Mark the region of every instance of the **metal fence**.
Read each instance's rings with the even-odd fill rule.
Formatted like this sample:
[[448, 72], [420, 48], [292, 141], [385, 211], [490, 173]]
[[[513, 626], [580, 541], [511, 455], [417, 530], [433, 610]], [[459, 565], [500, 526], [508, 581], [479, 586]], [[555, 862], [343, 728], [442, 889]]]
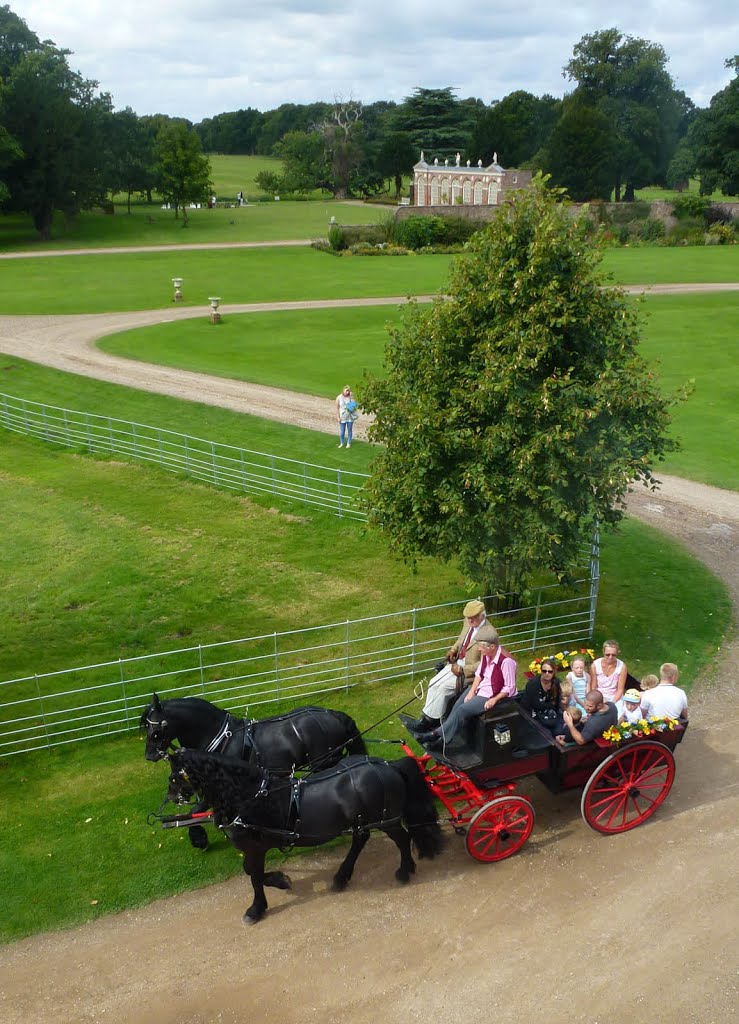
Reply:
[[9, 430], [79, 451], [117, 456], [156, 465], [163, 469], [220, 487], [254, 495], [269, 495], [323, 509], [341, 517], [366, 520], [366, 513], [358, 507], [358, 496], [368, 474], [336, 469], [248, 450], [147, 425], [57, 407], [0, 394], [0, 424]]
[[[199, 695], [242, 716], [262, 706], [285, 707], [321, 699], [327, 694], [404, 678], [410, 683], [428, 675], [459, 633], [461, 612], [459, 601], [300, 629], [163, 652], [0, 682], [0, 757], [122, 733], [137, 728], [140, 714], [155, 689], [160, 696]], [[533, 604], [490, 615], [506, 647], [514, 654], [552, 653], [561, 647], [589, 640], [592, 636], [598, 587], [598, 540], [592, 547], [589, 576], [571, 587], [542, 586]]]

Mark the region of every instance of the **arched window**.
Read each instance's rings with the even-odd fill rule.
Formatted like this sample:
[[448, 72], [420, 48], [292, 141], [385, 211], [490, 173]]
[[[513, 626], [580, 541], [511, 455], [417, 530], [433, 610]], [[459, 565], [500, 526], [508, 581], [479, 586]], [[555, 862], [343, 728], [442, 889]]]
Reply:
[[431, 185], [431, 205], [434, 206], [439, 205], [439, 181], [437, 177], [433, 177]]
[[496, 183], [492, 183], [489, 187], [488, 198], [488, 205], [498, 205], [498, 187]]
[[443, 177], [441, 184], [441, 203], [444, 205], [448, 205], [450, 200], [449, 198], [450, 192], [450, 181], [449, 177]]
[[452, 186], [452, 203], [455, 204], [459, 198], [461, 189], [460, 183], [458, 178], [454, 178]]
[[471, 183], [469, 179], [464, 181], [463, 190], [463, 200], [464, 204], [470, 204], [471, 202], [472, 194]]
[[482, 183], [479, 181], [475, 183], [474, 190], [474, 197], [473, 201], [475, 205], [482, 205], [482, 201], [483, 189]]
[[424, 177], [418, 176], [416, 187], [416, 206], [422, 206], [426, 205], [426, 185]]

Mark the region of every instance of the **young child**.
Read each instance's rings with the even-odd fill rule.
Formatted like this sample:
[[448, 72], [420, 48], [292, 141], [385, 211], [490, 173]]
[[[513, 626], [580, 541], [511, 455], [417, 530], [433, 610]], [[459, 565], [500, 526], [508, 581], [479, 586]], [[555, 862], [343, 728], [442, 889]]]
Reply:
[[568, 710], [572, 711], [578, 708], [577, 700], [575, 698], [573, 685], [567, 677], [560, 685], [561, 707], [562, 711]]
[[585, 658], [578, 655], [571, 660], [571, 670], [567, 675], [565, 681], [571, 684], [571, 691], [574, 696], [574, 700], [577, 706], [581, 710], [581, 715], [585, 713], [584, 704], [587, 688], [589, 678]]
[[625, 722], [629, 724], [635, 724], [643, 718], [644, 714], [641, 707], [641, 695], [639, 691], [635, 689], [629, 689], [624, 693], [622, 709], [618, 722], [620, 724]]
[[643, 692], [654, 688], [659, 684], [659, 679], [657, 675], [653, 674], [647, 674], [642, 679], [640, 684]]

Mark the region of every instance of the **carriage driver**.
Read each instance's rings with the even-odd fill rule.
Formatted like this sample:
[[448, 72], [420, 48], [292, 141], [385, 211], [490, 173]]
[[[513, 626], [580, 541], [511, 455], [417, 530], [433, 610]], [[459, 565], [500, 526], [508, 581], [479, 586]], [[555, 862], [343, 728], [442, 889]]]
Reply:
[[463, 609], [465, 622], [459, 636], [446, 655], [446, 662], [429, 682], [426, 700], [421, 717], [409, 727], [424, 733], [438, 727], [447, 707], [449, 698], [472, 684], [482, 657], [480, 642], [498, 645], [499, 641], [497, 630], [487, 621], [485, 605], [479, 600], [470, 600]]

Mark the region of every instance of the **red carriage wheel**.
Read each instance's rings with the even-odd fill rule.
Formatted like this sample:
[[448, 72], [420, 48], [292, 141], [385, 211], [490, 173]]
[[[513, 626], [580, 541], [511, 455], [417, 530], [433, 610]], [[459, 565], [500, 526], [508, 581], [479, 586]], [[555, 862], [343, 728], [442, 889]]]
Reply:
[[515, 795], [497, 797], [483, 806], [472, 817], [467, 831], [466, 846], [469, 853], [476, 860], [489, 863], [499, 861], [516, 853], [528, 839], [533, 829], [535, 817], [532, 804], [526, 799]]
[[672, 752], [663, 744], [649, 740], [641, 740], [608, 756], [593, 773], [585, 786], [581, 802], [581, 814], [591, 828], [605, 834], [618, 834], [638, 826], [653, 814], [666, 798], [674, 781], [675, 765]]

